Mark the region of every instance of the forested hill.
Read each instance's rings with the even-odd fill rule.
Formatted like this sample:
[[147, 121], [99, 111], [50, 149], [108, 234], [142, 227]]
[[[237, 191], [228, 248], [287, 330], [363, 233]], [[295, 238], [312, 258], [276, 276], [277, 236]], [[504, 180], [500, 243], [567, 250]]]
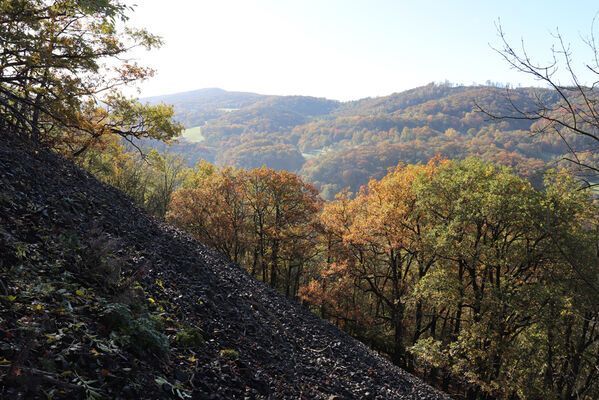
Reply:
[[[163, 102], [174, 105], [176, 112], [176, 118], [188, 128], [201, 125], [210, 120], [220, 119], [227, 120], [229, 116], [232, 121], [242, 124], [247, 124], [252, 117], [263, 117], [270, 112], [279, 111], [269, 118], [272, 122], [283, 125], [293, 126], [297, 125], [301, 117], [319, 116], [329, 114], [341, 104], [337, 101], [300, 96], [272, 96], [243, 92], [231, 92], [216, 88], [208, 88], [193, 91], [162, 96], [151, 97], [143, 100], [153, 104]], [[281, 114], [294, 115], [295, 119], [285, 122]]]
[[512, 103], [523, 110], [533, 110], [538, 96], [549, 104], [558, 100], [556, 94], [550, 90], [534, 88], [511, 88], [508, 99], [506, 89], [492, 86], [460, 86], [430, 84], [425, 86], [383, 97], [347, 102], [300, 96], [269, 96], [210, 89], [152, 98], [152, 102], [163, 101], [174, 104], [177, 118], [188, 128], [181, 143], [170, 150], [183, 153], [192, 165], [201, 158], [220, 164], [230, 164], [250, 169], [265, 165], [277, 169], [287, 169], [300, 174], [324, 192], [325, 198], [330, 198], [338, 191], [349, 186], [355, 191], [371, 177], [381, 178], [388, 170], [399, 162], [408, 163], [424, 162], [438, 153], [448, 158], [476, 156], [514, 167], [517, 172], [538, 184], [547, 163], [559, 159], [568, 150], [558, 136], [532, 136], [529, 129], [534, 128], [532, 121], [508, 120], [492, 121], [474, 109], [476, 102], [492, 113], [510, 112]]
[[199, 399], [264, 398], [322, 399], [343, 398], [402, 399], [442, 399], [446, 398], [330, 324], [255, 280], [243, 269], [186, 235], [153, 219], [121, 192], [100, 182], [56, 154], [2, 134], [0, 141], [0, 332], [0, 398], [109, 399], [195, 398]]

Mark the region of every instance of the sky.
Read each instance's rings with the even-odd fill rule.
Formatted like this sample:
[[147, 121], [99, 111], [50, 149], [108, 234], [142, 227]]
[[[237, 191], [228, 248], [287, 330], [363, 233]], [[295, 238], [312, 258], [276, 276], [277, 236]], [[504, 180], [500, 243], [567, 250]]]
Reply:
[[[434, 82], [448, 81], [459, 84], [495, 82], [526, 86], [539, 84], [524, 75], [513, 70], [493, 48], [502, 48], [496, 27], [499, 21], [510, 44], [519, 49], [523, 43], [529, 55], [543, 64], [551, 60], [551, 46], [556, 43], [553, 35], [559, 30], [581, 71], [592, 56], [582, 39], [590, 36], [593, 19], [599, 11], [598, 1], [509, 0], [236, 0], [125, 0], [129, 5], [136, 5], [128, 24], [139, 28], [143, 27], [163, 38], [164, 46], [149, 52], [135, 51], [130, 57], [157, 70], [154, 78], [140, 85], [139, 97], [155, 96], [211, 87], [273, 95], [306, 95], [347, 101], [367, 97], [384, 96]], [[599, 39], [598, 20], [594, 30]]]

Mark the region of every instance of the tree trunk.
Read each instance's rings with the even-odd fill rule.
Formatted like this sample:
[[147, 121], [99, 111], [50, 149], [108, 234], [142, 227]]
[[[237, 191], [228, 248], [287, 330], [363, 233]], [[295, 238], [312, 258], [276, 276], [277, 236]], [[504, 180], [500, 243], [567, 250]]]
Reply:
[[422, 310], [422, 302], [420, 299], [417, 303], [415, 317], [415, 323], [414, 332], [412, 340], [412, 343], [416, 343], [418, 341], [419, 337], [421, 334], [423, 313]]
[[399, 301], [392, 313], [392, 322], [394, 330], [394, 345], [392, 357], [392, 361], [397, 365], [404, 367], [406, 366], [405, 353], [405, 349], [402, 341], [403, 321], [403, 314], [404, 312], [402, 303]]
[[270, 285], [272, 288], [276, 288], [277, 282], [278, 261], [279, 241], [278, 239], [274, 239], [273, 242], [272, 249], [271, 266], [270, 281]]

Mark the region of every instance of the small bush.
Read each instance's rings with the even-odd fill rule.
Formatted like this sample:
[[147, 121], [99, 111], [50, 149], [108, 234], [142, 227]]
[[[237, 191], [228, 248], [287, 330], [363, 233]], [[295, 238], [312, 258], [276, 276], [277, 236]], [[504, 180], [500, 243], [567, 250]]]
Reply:
[[160, 329], [159, 317], [151, 316], [148, 318], [143, 317], [139, 318], [135, 318], [129, 307], [123, 304], [109, 304], [101, 315], [101, 319], [105, 326], [112, 330], [116, 330], [129, 337], [130, 343], [138, 347], [141, 352], [153, 352], [160, 356], [166, 356], [169, 351], [169, 342], [168, 337], [159, 331]]
[[102, 323], [109, 329], [114, 330], [127, 331], [130, 327], [134, 318], [132, 313], [127, 305], [121, 304], [110, 304], [106, 306], [104, 313], [102, 313], [101, 318]]
[[152, 352], [160, 356], [166, 356], [169, 351], [169, 341], [167, 336], [157, 331], [155, 326], [151, 321], [146, 318], [141, 318], [133, 322], [129, 333], [131, 338], [131, 342], [140, 348], [143, 352]]
[[159, 315], [155, 315], [149, 314], [148, 319], [152, 322], [154, 326], [157, 330], [162, 331], [165, 329], [165, 323], [163, 318]]

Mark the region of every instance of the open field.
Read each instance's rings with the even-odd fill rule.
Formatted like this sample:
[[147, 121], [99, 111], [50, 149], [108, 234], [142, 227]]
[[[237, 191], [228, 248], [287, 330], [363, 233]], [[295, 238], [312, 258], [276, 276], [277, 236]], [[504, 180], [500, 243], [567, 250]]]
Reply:
[[192, 128], [187, 129], [182, 133], [182, 137], [186, 139], [187, 141], [197, 143], [201, 142], [205, 139], [203, 135], [202, 134], [201, 126], [197, 126]]

